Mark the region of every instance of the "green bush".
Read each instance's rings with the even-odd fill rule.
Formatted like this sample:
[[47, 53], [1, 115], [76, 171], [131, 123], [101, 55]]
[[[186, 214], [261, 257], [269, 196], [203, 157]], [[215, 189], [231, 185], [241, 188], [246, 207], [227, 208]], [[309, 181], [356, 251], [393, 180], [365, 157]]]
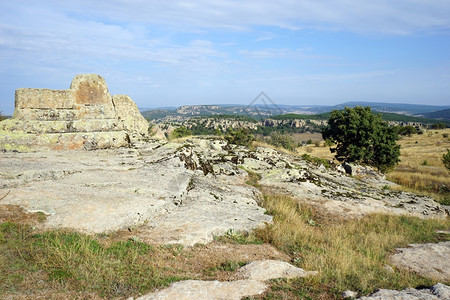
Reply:
[[254, 136], [251, 131], [247, 128], [242, 128], [238, 130], [230, 129], [229, 129], [227, 134], [225, 137], [229, 144], [233, 144], [245, 146], [250, 146], [251, 144], [254, 140]]
[[389, 127], [387, 123], [383, 121], [381, 115], [376, 115], [372, 113], [370, 107], [357, 106], [353, 108], [346, 107], [343, 111], [336, 110], [332, 112], [326, 128], [322, 131], [322, 135], [325, 140], [330, 139], [336, 143], [335, 148], [330, 148], [331, 152], [336, 153], [336, 158], [340, 161], [365, 163], [376, 167], [383, 172], [392, 167], [399, 162], [400, 147], [396, 142], [398, 138], [397, 132], [393, 127]]
[[450, 170], [450, 150], [448, 149], [447, 148], [447, 153], [443, 155], [442, 160], [442, 161], [444, 165], [447, 169], [448, 170]]
[[433, 130], [434, 129], [444, 129], [448, 126], [446, 124], [442, 122], [439, 122], [432, 125]]
[[294, 151], [297, 146], [297, 143], [293, 140], [291, 136], [287, 134], [283, 134], [276, 132], [275, 132], [270, 135], [270, 139], [267, 140], [268, 143], [275, 146], [283, 148], [289, 150]]
[[170, 134], [170, 138], [172, 139], [181, 138], [183, 137], [192, 135], [192, 131], [189, 129], [183, 126], [177, 128]]
[[413, 126], [408, 125], [406, 126], [396, 126], [394, 127], [397, 132], [399, 135], [410, 136], [413, 134], [414, 134], [418, 133], [417, 129]]

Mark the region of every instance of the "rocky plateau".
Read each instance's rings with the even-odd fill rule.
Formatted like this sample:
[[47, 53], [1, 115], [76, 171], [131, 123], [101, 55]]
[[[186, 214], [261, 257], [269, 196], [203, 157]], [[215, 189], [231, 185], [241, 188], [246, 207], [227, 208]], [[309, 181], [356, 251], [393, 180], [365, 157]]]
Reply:
[[[449, 207], [441, 205], [431, 198], [389, 189], [393, 184], [371, 168], [349, 165], [324, 164], [264, 147], [251, 148], [229, 144], [224, 138], [196, 137], [175, 141], [152, 139], [147, 136], [148, 124], [139, 113], [133, 101], [128, 96], [110, 96], [103, 79], [97, 75], [76, 76], [70, 90], [19, 90], [16, 94], [16, 112], [14, 118], [0, 123], [0, 202], [0, 210], [10, 206], [20, 207], [31, 213], [39, 212], [46, 217], [37, 225], [38, 229], [68, 228], [90, 234], [129, 231], [135, 239], [154, 244], [179, 244], [187, 246], [210, 243], [216, 236], [238, 232], [247, 232], [272, 222], [272, 217], [261, 207], [262, 191], [248, 183], [249, 176], [256, 179], [258, 185], [269, 191], [290, 195], [298, 201], [318, 208], [326, 214], [342, 218], [358, 218], [374, 212], [414, 215], [423, 218], [448, 218]], [[271, 278], [309, 276], [314, 276], [314, 271], [305, 271], [282, 262], [263, 261], [242, 267], [238, 272], [234, 281], [222, 282], [186, 281], [174, 284], [167, 290], [144, 296], [140, 299], [173, 299], [174, 295], [192, 295], [188, 299], [236, 299], [262, 293], [266, 288], [265, 281]], [[415, 252], [403, 248], [391, 259], [399, 266], [409, 258], [416, 262], [406, 264], [419, 273], [428, 266], [433, 269], [433, 278], [449, 281], [448, 265], [438, 263], [450, 256], [450, 243], [412, 247]], [[407, 298], [382, 291], [365, 299], [444, 299], [448, 293], [448, 286], [438, 285], [427, 291], [419, 291], [417, 298]], [[424, 247], [437, 255], [436, 264], [419, 263], [418, 257], [424, 256]]]

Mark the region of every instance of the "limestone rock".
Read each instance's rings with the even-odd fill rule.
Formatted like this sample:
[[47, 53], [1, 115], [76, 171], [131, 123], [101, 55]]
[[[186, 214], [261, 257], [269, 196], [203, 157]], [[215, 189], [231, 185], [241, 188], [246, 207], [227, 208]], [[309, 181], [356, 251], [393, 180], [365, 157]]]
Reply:
[[400, 291], [382, 289], [370, 295], [370, 296], [358, 298], [358, 299], [363, 300], [389, 300], [393, 299], [398, 300], [445, 300], [450, 299], [450, 287], [443, 284], [439, 283], [428, 289], [416, 289], [410, 288]]
[[35, 89], [25, 88], [16, 90], [15, 97], [15, 110], [13, 118], [0, 122], [0, 150], [26, 152], [45, 149], [60, 150], [84, 149], [88, 150], [115, 147], [130, 146], [130, 135], [135, 134], [141, 138], [147, 136], [148, 123], [140, 114], [134, 102], [127, 96], [119, 96], [111, 97], [105, 81], [101, 76], [93, 74], [82, 74], [76, 76], [72, 81], [70, 89], [64, 90]]
[[357, 297], [358, 293], [354, 291], [348, 290], [347, 290], [342, 293], [342, 298], [345, 299], [355, 299]]
[[[109, 232], [128, 228], [133, 229], [133, 233], [143, 241], [155, 243], [178, 243], [191, 246], [197, 243], [207, 243], [213, 240], [214, 235], [224, 235], [228, 230], [247, 231], [271, 222], [272, 218], [257, 204], [260, 194], [255, 188], [245, 185], [246, 173], [235, 166], [235, 176], [205, 174], [206, 166], [194, 155], [196, 151], [209, 151], [211, 157], [226, 152], [217, 150], [221, 144], [214, 141], [200, 140], [196, 143], [188, 142], [184, 144], [155, 141], [143, 143], [140, 148], [107, 149], [95, 151], [51, 151], [32, 153], [0, 153], [0, 196], [12, 191], [0, 204], [18, 205], [29, 211], [41, 211], [48, 215], [46, 222], [40, 225], [44, 228], [55, 228], [66, 227], [89, 233]], [[182, 157], [188, 161], [196, 161], [196, 164], [186, 164]], [[192, 150], [193, 154], [191, 158], [185, 156]]]
[[142, 115], [139, 111], [137, 106], [134, 102], [129, 96], [125, 95], [114, 95], [112, 99], [118, 117], [122, 122], [126, 131], [130, 133], [135, 133], [142, 136], [146, 136], [148, 133], [149, 123]]
[[[292, 195], [298, 199], [333, 214], [341, 214], [346, 217], [359, 217], [374, 212], [409, 214], [424, 217], [446, 217], [447, 213], [444, 208], [430, 198], [381, 189], [368, 182], [352, 178], [332, 169], [322, 169], [298, 157], [282, 154], [271, 149], [261, 148], [254, 150], [239, 146], [229, 145], [223, 140], [203, 137], [187, 139], [181, 142], [167, 142], [152, 140], [140, 143], [133, 143], [132, 148], [106, 149], [95, 151], [46, 151], [35, 153], [0, 152], [0, 195], [9, 194], [0, 204], [18, 205], [29, 211], [41, 211], [48, 214], [47, 221], [40, 226], [47, 228], [69, 227], [81, 231], [93, 233], [109, 232], [129, 228], [133, 229], [133, 234], [145, 242], [192, 245], [211, 241], [215, 235], [222, 235], [230, 231], [248, 231], [271, 222], [272, 218], [259, 205], [262, 196], [259, 190], [246, 184], [248, 174], [246, 170], [255, 172], [261, 176], [260, 184]], [[77, 140], [75, 134], [72, 142], [77, 142], [80, 147], [97, 147], [96, 143], [89, 146], [84, 139]]]
[[275, 260], [263, 260], [252, 262], [240, 268], [237, 274], [238, 278], [264, 281], [277, 278], [294, 278], [310, 276], [319, 274], [317, 271], [306, 271], [300, 268], [298, 268], [286, 262], [279, 261]]
[[139, 300], [170, 300], [174, 299], [183, 300], [221, 300], [225, 299], [234, 300], [234, 299], [238, 300], [244, 297], [262, 294], [266, 290], [267, 286], [262, 281], [248, 280], [242, 280], [226, 282], [212, 281], [187, 280], [172, 284], [169, 288], [137, 298]]
[[409, 248], [402, 248], [398, 249], [396, 254], [392, 255], [391, 260], [397, 267], [415, 272], [423, 276], [443, 281], [450, 281], [450, 241], [445, 242], [422, 244], [411, 244]]

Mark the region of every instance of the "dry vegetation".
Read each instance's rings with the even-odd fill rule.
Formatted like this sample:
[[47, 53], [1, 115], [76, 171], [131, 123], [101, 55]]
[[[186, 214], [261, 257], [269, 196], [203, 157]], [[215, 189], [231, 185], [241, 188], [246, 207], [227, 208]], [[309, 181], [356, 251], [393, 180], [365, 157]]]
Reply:
[[[259, 176], [250, 172], [248, 183], [262, 190], [264, 194], [263, 205], [274, 218], [274, 223], [250, 234], [232, 232], [207, 245], [197, 245], [189, 249], [178, 245], [148, 245], [130, 236], [110, 235], [91, 236], [62, 230], [47, 232], [37, 232], [33, 225], [43, 221], [40, 215], [27, 214], [18, 208], [10, 206], [0, 207], [0, 251], [0, 298], [24, 299], [39, 297], [57, 299], [75, 298], [80, 299], [92, 299], [111, 298], [122, 299], [147, 293], [184, 279], [227, 280], [232, 279], [234, 271], [242, 265], [256, 259], [282, 259], [306, 270], [319, 270], [319, 276], [294, 280], [279, 279], [270, 281], [270, 289], [264, 295], [251, 299], [339, 299], [342, 291], [349, 289], [366, 295], [379, 288], [402, 289], [407, 287], [430, 286], [437, 282], [403, 270], [391, 270], [385, 267], [389, 264], [388, 256], [397, 248], [412, 243], [434, 242], [449, 239], [449, 235], [439, 234], [437, 230], [450, 230], [450, 220], [424, 220], [414, 217], [374, 214], [358, 220], [345, 220], [324, 214], [319, 211], [288, 196], [270, 193], [258, 184]], [[449, 133], [448, 129], [405, 138], [400, 141], [402, 145], [402, 163], [390, 174], [390, 178], [415, 189], [428, 190], [430, 185], [449, 187], [449, 177], [440, 160], [445, 150], [450, 147], [450, 141], [442, 135]], [[314, 144], [298, 148], [299, 153], [324, 158], [331, 159], [332, 155], [322, 142], [318, 147]]]
[[[257, 236], [263, 240], [272, 244], [290, 255], [293, 263], [307, 270], [319, 270], [319, 276], [298, 280], [284, 281], [284, 288], [290, 292], [294, 299], [303, 298], [316, 299], [320, 298], [327, 299], [339, 298], [339, 293], [347, 289], [358, 291], [363, 294], [371, 293], [374, 288], [381, 288], [400, 289], [408, 286], [431, 285], [433, 281], [405, 271], [397, 270], [391, 273], [386, 267], [388, 256], [398, 247], [403, 247], [410, 243], [432, 242], [446, 238], [435, 233], [438, 228], [444, 228], [449, 229], [450, 223], [446, 220], [423, 220], [414, 217], [374, 214], [358, 220], [341, 220], [324, 215], [310, 207], [284, 195], [265, 194], [264, 207], [275, 217], [274, 224], [258, 231]], [[275, 281], [272, 287], [272, 294], [279, 294], [278, 285], [280, 281]]]
[[[265, 193], [263, 206], [274, 216], [274, 223], [251, 234], [231, 232], [208, 245], [197, 245], [191, 248], [185, 248], [179, 245], [149, 245], [132, 238], [118, 241], [114, 235], [102, 235], [92, 236], [61, 230], [46, 232], [38, 232], [30, 225], [21, 225], [7, 222], [0, 224], [0, 298], [24, 299], [37, 297], [59, 299], [71, 298], [84, 299], [116, 298], [122, 299], [147, 293], [166, 286], [173, 282], [185, 279], [231, 280], [235, 270], [246, 263], [259, 259], [276, 259], [285, 260], [304, 269], [320, 271], [318, 276], [295, 280], [272, 280], [268, 291], [256, 299], [339, 299], [342, 291], [348, 289], [357, 291], [364, 295], [372, 292], [377, 288], [401, 289], [409, 286], [434, 285], [435, 281], [401, 270], [390, 271], [384, 266], [388, 263], [388, 256], [397, 247], [403, 247], [410, 243], [433, 242], [449, 238], [435, 231], [450, 229], [449, 220], [423, 220], [418, 218], [402, 216], [371, 215], [359, 220], [343, 220], [328, 216], [287, 196]], [[281, 251], [274, 250], [273, 245]]]
[[413, 135], [410, 137], [404, 137], [399, 140], [401, 147], [401, 162], [397, 165], [393, 171], [387, 174], [389, 179], [401, 185], [400, 188], [429, 195], [435, 198], [443, 204], [450, 205], [450, 173], [444, 166], [442, 162], [442, 156], [450, 147], [450, 129], [444, 129], [442, 130], [430, 130], [420, 135]]

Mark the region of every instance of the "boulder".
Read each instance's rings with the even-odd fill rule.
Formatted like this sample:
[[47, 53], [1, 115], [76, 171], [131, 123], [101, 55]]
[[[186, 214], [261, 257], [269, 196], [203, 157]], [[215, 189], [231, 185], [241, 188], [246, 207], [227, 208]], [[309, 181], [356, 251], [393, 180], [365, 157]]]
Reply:
[[286, 262], [274, 260], [262, 260], [260, 261], [255, 261], [248, 264], [239, 269], [237, 276], [240, 278], [245, 279], [265, 281], [267, 280], [279, 278], [292, 278], [305, 277], [318, 274], [318, 271], [306, 271], [300, 268], [298, 268]]
[[130, 97], [126, 95], [114, 95], [112, 99], [118, 119], [122, 122], [125, 130], [130, 133], [134, 133], [138, 135], [143, 137], [147, 136], [148, 132], [149, 124], [147, 120], [143, 117], [134, 101]]
[[215, 281], [210, 281], [188, 280], [175, 283], [168, 288], [138, 298], [138, 300], [165, 299], [205, 300], [222, 299], [241, 299], [248, 296], [259, 295], [265, 292], [268, 287], [264, 281], [276, 278], [294, 278], [317, 274], [317, 272], [308, 272], [293, 266], [285, 262], [273, 260], [264, 260], [260, 261], [254, 261], [239, 269], [237, 275], [238, 280], [225, 282]]

